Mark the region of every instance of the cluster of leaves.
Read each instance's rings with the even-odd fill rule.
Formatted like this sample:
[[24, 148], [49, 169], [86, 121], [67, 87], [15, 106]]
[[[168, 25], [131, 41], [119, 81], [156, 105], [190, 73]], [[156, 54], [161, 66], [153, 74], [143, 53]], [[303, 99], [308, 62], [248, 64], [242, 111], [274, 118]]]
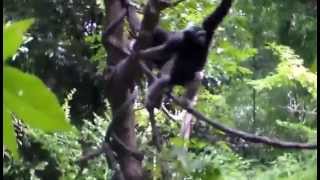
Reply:
[[[11, 115], [15, 114], [31, 127], [42, 129], [49, 132], [56, 131], [71, 130], [71, 127], [64, 118], [64, 114], [54, 94], [36, 77], [34, 75], [26, 74], [15, 68], [10, 67], [5, 64], [3, 68], [4, 82], [3, 123], [4, 131], [4, 142], [6, 146], [14, 155], [16, 158], [17, 152], [17, 147]], [[3, 42], [4, 46], [4, 50], [3, 59], [8, 61], [14, 54], [22, 43], [23, 39], [23, 33], [30, 27], [33, 22], [33, 19], [16, 22], [12, 24], [6, 24], [4, 27], [4, 38]]]
[[280, 87], [286, 85], [286, 83], [291, 83], [289, 84], [295, 85], [295, 83], [298, 83], [311, 94], [314, 99], [318, 98], [317, 97], [317, 75], [313, 73], [308, 69], [303, 66], [303, 60], [293, 52], [293, 50], [286, 46], [282, 46], [272, 43], [267, 46], [275, 53], [275, 55], [279, 58], [280, 62], [278, 65], [274, 74], [258, 80], [249, 81], [248, 84], [253, 86], [257, 91], [272, 89], [274, 87]]
[[99, 96], [103, 94], [103, 87], [104, 83], [101, 77], [101, 72], [105, 66], [104, 52], [100, 40], [102, 25], [103, 10], [99, 8], [96, 0], [82, 0], [74, 1], [56, 0], [40, 1], [36, 0], [26, 1], [17, 1], [4, 1], [3, 13], [5, 22], [18, 20], [31, 17], [35, 17], [35, 22], [27, 35], [27, 40], [9, 63], [13, 66], [17, 67], [23, 71], [37, 75], [55, 94], [61, 104], [66, 95], [71, 89], [76, 88], [78, 92], [71, 103], [73, 107], [70, 113], [75, 118], [71, 118], [73, 123], [81, 125], [81, 121], [74, 119], [93, 118], [91, 111], [97, 112], [103, 109], [103, 97]]
[[[111, 171], [108, 170], [106, 161], [103, 155], [92, 160], [82, 167], [77, 162], [83, 154], [89, 152], [93, 149], [99, 148], [104, 136], [105, 130], [110, 121], [107, 113], [104, 117], [96, 116], [92, 121], [84, 120], [84, 124], [78, 132], [72, 131], [61, 133], [46, 133], [41, 130], [33, 129], [29, 127], [25, 130], [26, 137], [20, 149], [23, 158], [14, 159], [8, 154], [4, 160], [4, 179], [98, 179], [105, 179], [106, 176], [111, 176]], [[69, 93], [64, 105], [65, 115], [67, 118], [69, 109], [68, 103], [72, 100], [72, 96], [75, 92], [74, 90]]]

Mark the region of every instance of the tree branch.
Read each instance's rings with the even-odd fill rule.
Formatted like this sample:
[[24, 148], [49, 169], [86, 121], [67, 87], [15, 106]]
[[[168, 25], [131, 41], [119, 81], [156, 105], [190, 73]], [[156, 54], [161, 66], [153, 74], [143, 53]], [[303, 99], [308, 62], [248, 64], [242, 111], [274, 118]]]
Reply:
[[276, 147], [281, 148], [302, 149], [315, 149], [317, 148], [317, 144], [300, 143], [284, 141], [276, 139], [272, 139], [268, 137], [263, 136], [259, 136], [241, 131], [236, 129], [230, 128], [209, 119], [194, 109], [190, 107], [187, 106], [176, 97], [170, 94], [167, 95], [174, 100], [177, 104], [185, 109], [194, 116], [200, 120], [201, 120], [218, 129], [228, 134], [232, 135], [237, 136], [245, 140], [255, 143], [261, 143], [270, 145]]

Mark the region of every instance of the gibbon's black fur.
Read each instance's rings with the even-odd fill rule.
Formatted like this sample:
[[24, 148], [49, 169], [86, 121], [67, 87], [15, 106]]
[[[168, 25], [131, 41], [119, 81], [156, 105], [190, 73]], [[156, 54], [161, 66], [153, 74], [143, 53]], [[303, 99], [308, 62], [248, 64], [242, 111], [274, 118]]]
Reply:
[[[168, 32], [164, 30], [157, 26], [153, 32], [152, 37], [153, 37], [151, 46], [153, 47], [158, 46], [163, 44], [169, 40], [170, 36], [172, 36], [173, 32]], [[148, 58], [149, 61], [152, 61], [156, 68], [161, 69], [166, 62], [171, 58], [172, 54], [168, 53], [162, 53], [162, 55], [160, 56], [153, 56]]]
[[179, 32], [166, 32], [157, 28], [154, 30], [153, 47], [141, 52], [142, 57], [148, 57], [144, 59], [150, 59], [159, 67], [163, 66], [166, 62], [175, 57], [172, 69], [170, 71], [169, 76], [164, 76], [153, 82], [149, 89], [149, 94], [147, 97], [147, 108], [148, 106], [154, 107], [155, 103], [151, 101], [154, 99], [159, 99], [162, 94], [163, 89], [167, 86], [171, 87], [175, 85], [185, 85], [195, 79], [197, 72], [201, 72], [205, 65], [209, 48], [214, 32], [223, 19], [227, 14], [232, 4], [232, 0], [222, 0], [221, 4], [217, 7], [215, 11], [208, 16], [203, 22], [201, 27], [193, 26]]

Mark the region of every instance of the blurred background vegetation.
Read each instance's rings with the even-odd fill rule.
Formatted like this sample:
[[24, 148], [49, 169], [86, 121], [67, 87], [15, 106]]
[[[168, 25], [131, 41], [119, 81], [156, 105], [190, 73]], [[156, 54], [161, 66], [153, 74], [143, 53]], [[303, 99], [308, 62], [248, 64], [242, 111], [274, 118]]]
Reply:
[[[259, 135], [264, 135], [292, 141], [307, 142], [316, 142], [317, 125], [317, 0], [237, 0], [231, 11], [217, 31], [208, 59], [205, 75], [196, 108], [207, 116], [229, 126]], [[106, 67], [106, 53], [101, 43], [101, 35], [103, 26], [104, 6], [101, 0], [4, 0], [3, 15], [4, 24], [32, 17], [35, 21], [24, 36], [24, 40], [17, 52], [7, 61], [8, 65], [37, 76], [49, 87], [63, 106], [65, 116], [79, 131], [56, 132], [46, 133], [42, 130], [33, 128], [22, 122], [23, 117], [15, 117], [14, 121], [20, 157], [15, 159], [9, 151], [4, 152], [3, 173], [4, 179], [104, 179], [110, 172], [104, 157], [99, 157], [85, 165], [79, 177], [80, 166], [74, 162], [79, 159], [83, 152], [96, 147], [103, 141], [105, 131], [110, 121], [110, 109], [105, 99], [103, 73]], [[137, 101], [136, 106], [137, 128], [139, 149], [145, 152], [144, 166], [150, 170], [155, 177], [160, 177], [158, 159], [168, 161], [173, 178], [179, 180], [184, 178], [204, 180], [218, 179], [265, 180], [283, 179], [312, 180], [316, 179], [316, 163], [317, 155], [315, 151], [278, 149], [263, 145], [253, 144], [234, 137], [229, 137], [219, 131], [198, 122], [194, 128], [211, 137], [210, 142], [195, 134], [187, 143], [179, 137], [180, 125], [170, 121], [162, 112], [157, 114], [158, 121], [169, 142], [161, 154], [157, 154], [154, 147], [150, 146], [151, 134], [148, 124], [148, 115], [145, 109], [141, 109], [143, 101]], [[168, 30], [177, 30], [185, 28], [190, 22], [197, 24], [219, 4], [219, 0], [185, 0], [176, 7], [163, 11], [161, 18], [161, 26]], [[136, 0], [137, 7], [146, 3], [141, 0]], [[24, 86], [23, 79], [19, 82], [11, 82]], [[41, 104], [46, 107], [46, 99], [42, 99]], [[179, 109], [174, 107], [173, 113], [180, 113]]]

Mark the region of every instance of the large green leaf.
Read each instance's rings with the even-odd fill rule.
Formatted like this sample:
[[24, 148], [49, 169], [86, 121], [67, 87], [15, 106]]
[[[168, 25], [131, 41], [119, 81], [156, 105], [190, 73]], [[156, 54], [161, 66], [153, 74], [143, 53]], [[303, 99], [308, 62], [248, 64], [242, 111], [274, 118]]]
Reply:
[[23, 35], [32, 24], [35, 21], [32, 19], [27, 19], [25, 20], [19, 21], [12, 24], [6, 25], [4, 27], [3, 49], [3, 60], [6, 60], [14, 54], [20, 46], [23, 40]]
[[39, 128], [46, 131], [68, 130], [72, 129], [70, 125], [65, 119], [64, 113], [58, 102], [56, 98], [50, 90], [43, 84], [41, 80], [36, 77], [32, 75], [28, 74], [22, 72], [17, 69], [9, 67], [4, 67], [4, 104], [10, 111], [14, 112], [21, 118], [30, 126], [35, 128]]
[[4, 143], [6, 146], [12, 153], [14, 157], [17, 157], [17, 146], [16, 139], [14, 131], [13, 126], [10, 115], [11, 113], [4, 105], [3, 107], [3, 118], [4, 138], [3, 136]]

